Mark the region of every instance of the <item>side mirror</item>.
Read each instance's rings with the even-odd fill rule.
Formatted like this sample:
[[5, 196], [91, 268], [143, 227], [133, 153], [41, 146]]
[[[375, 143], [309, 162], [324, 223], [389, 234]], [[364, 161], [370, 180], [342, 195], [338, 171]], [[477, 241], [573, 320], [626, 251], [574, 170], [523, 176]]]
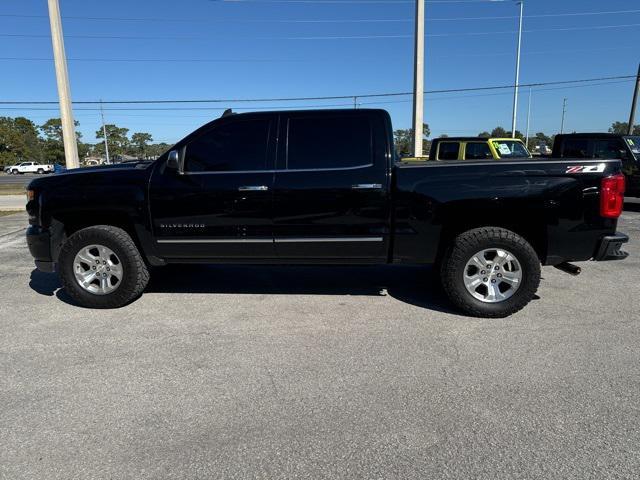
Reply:
[[180, 160], [180, 155], [178, 150], [173, 150], [169, 152], [166, 164], [167, 168], [178, 171], [178, 173], [182, 174], [182, 166]]

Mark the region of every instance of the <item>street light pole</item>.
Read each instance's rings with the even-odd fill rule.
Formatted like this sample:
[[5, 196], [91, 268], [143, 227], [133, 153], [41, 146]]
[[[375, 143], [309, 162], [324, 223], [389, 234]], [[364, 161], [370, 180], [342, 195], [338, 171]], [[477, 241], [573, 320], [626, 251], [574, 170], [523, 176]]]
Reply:
[[48, 4], [52, 42], [60, 108], [61, 122], [66, 163], [67, 168], [71, 169], [79, 167], [78, 153], [69, 82], [60, 11], [58, 0], [48, 0]]
[[640, 90], [640, 64], [639, 66], [635, 88], [632, 103], [630, 116], [628, 126], [628, 135], [633, 135], [634, 129], [635, 120], [637, 103]]
[[103, 134], [104, 138], [105, 152], [105, 160], [106, 164], [110, 163], [108, 144], [108, 139], [105, 122], [104, 117], [104, 112], [102, 103], [101, 99], [100, 107], [102, 123]]
[[532, 93], [532, 89], [530, 86], [529, 89], [528, 105], [527, 114], [526, 135], [526, 143], [527, 148], [529, 148], [529, 144], [530, 124], [531, 107]]
[[561, 125], [560, 134], [563, 134], [564, 130], [565, 118], [566, 110], [567, 98], [564, 98], [563, 101], [562, 118]]
[[415, 23], [414, 73], [413, 132], [414, 147], [413, 152], [415, 157], [423, 157], [423, 134], [424, 112], [424, 20], [424, 0], [416, 0]]
[[523, 22], [523, 15], [524, 1], [518, 2], [520, 7], [519, 24], [518, 35], [515, 78], [514, 95], [513, 105], [512, 124], [512, 138], [516, 138], [517, 111], [518, 107], [519, 79], [520, 73], [521, 49], [522, 38]]

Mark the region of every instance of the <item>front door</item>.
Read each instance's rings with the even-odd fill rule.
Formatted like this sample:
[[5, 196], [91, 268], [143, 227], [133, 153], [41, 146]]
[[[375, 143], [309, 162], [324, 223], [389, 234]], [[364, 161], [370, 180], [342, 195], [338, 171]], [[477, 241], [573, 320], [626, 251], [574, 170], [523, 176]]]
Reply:
[[177, 146], [184, 156], [184, 174], [169, 169], [160, 163], [152, 176], [150, 191], [151, 214], [157, 252], [160, 257], [187, 260], [194, 259], [275, 258], [272, 215], [276, 123], [272, 115], [225, 117]]
[[347, 259], [364, 263], [378, 263], [386, 260], [389, 237], [389, 207], [388, 154], [383, 123], [370, 113], [354, 111], [302, 113], [283, 114], [280, 123], [280, 138], [285, 140], [278, 149], [278, 167], [274, 188], [274, 231], [276, 252], [281, 261], [311, 261], [328, 262]]

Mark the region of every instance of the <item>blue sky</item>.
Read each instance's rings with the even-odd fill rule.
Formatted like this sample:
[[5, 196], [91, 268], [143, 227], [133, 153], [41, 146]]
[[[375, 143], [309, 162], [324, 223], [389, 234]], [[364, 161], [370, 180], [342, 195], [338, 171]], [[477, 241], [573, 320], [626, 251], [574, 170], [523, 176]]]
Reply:
[[[281, 0], [277, 1], [145, 0], [60, 0], [73, 100], [248, 98], [348, 95], [408, 91], [412, 90], [413, 2], [401, 0]], [[639, 60], [640, 3], [627, 0], [526, 0], [521, 83], [527, 83], [635, 74]], [[518, 9], [515, 4], [444, 0], [427, 3], [425, 90], [513, 84]], [[0, 100], [57, 100], [46, 0], [3, 1], [0, 7]], [[616, 81], [583, 88], [533, 88], [531, 132], [555, 133], [559, 129], [563, 97], [568, 97], [566, 131], [606, 130], [613, 121], [626, 120], [634, 81]], [[153, 134], [155, 140], [173, 143], [229, 106], [242, 111], [257, 108], [351, 104], [349, 100], [255, 103], [231, 102], [221, 105], [177, 105], [107, 106], [106, 122]], [[512, 93], [508, 91], [425, 95], [425, 117], [434, 135], [473, 135], [500, 125], [510, 129]], [[397, 129], [411, 126], [411, 97], [395, 97], [387, 99], [361, 99], [362, 106], [388, 109]], [[99, 112], [79, 105], [74, 112], [85, 141], [93, 142], [100, 123]], [[60, 115], [52, 106], [5, 109], [0, 105], [0, 115], [25, 115], [38, 123]], [[528, 88], [522, 91], [517, 128], [524, 132], [527, 112]]]

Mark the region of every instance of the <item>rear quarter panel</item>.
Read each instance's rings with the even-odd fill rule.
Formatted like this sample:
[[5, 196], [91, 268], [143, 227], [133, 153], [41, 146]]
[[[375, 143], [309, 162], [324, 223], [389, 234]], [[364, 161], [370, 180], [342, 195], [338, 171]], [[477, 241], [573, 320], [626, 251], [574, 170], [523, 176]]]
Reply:
[[[617, 221], [599, 217], [599, 188], [601, 178], [620, 172], [620, 161], [561, 160], [522, 160], [518, 161], [446, 162], [427, 162], [422, 165], [396, 165], [394, 179], [394, 226], [396, 233], [392, 256], [395, 262], [432, 263], [444, 251], [457, 233], [481, 226], [498, 226], [508, 228], [525, 236], [535, 247], [544, 264], [555, 264], [565, 261], [589, 260], [593, 256], [599, 241], [603, 236], [615, 232]], [[568, 173], [573, 166], [592, 166], [603, 171], [589, 173]]]

